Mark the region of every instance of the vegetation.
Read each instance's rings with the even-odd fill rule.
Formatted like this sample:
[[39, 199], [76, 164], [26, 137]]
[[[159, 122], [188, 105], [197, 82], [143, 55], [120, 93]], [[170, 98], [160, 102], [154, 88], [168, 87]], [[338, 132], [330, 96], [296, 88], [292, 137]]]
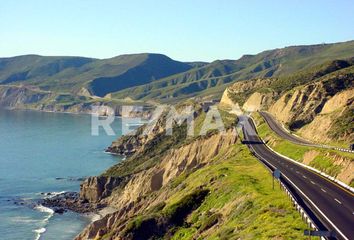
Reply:
[[[266, 78], [259, 82], [259, 79], [245, 80], [241, 82], [243, 82], [251, 84], [255, 84], [258, 80], [257, 86], [253, 87], [241, 92], [237, 92], [237, 94], [230, 94], [231, 99], [235, 102], [239, 103], [241, 107], [252, 93], [256, 92], [261, 93], [269, 93], [273, 92], [276, 93], [275, 99], [288, 92], [290, 98], [291, 96], [291, 92], [297, 87], [302, 86], [308, 83], [327, 79], [331, 80], [341, 74], [349, 74], [353, 73], [353, 70], [354, 58], [350, 58], [345, 60], [338, 60], [330, 61], [311, 67], [305, 69], [292, 74], [279, 76], [278, 77]], [[350, 85], [351, 82], [343, 84], [345, 86]], [[336, 90], [338, 91], [341, 89], [339, 88]], [[335, 86], [340, 87], [342, 86]]]
[[[271, 87], [277, 91], [289, 89], [300, 83], [308, 81], [312, 77], [305, 72], [309, 69], [316, 68], [336, 59], [348, 59], [354, 55], [354, 41], [342, 43], [287, 47], [280, 49], [276, 49], [262, 52], [256, 55], [246, 55], [237, 60], [218, 60], [211, 63], [184, 63], [173, 60], [163, 55], [157, 54], [139, 54], [123, 55], [108, 59], [101, 60], [88, 58], [72, 57], [46, 57], [31, 55], [0, 59], [0, 84], [37, 87], [39, 89], [54, 92], [55, 94], [92, 95], [103, 97], [110, 93], [113, 100], [125, 101], [136, 100], [144, 101], [151, 100], [170, 103], [196, 96], [210, 96], [214, 98], [219, 98], [226, 87], [235, 81], [259, 78], [272, 78], [276, 80]], [[316, 73], [323, 74], [337, 68], [344, 68], [346, 63], [338, 61], [331, 65], [327, 65], [327, 70], [323, 69]], [[295, 72], [300, 74], [292, 76]]]
[[210, 164], [191, 173], [182, 175], [174, 180], [159, 191], [169, 191], [173, 192], [165, 202], [146, 213], [135, 217], [127, 225], [125, 233], [133, 239], [137, 239], [142, 232], [149, 235], [151, 239], [158, 238], [183, 239], [264, 239], [278, 238], [285, 239], [305, 239], [302, 231], [308, 227], [301, 219], [284, 192], [278, 188], [272, 189], [272, 179], [270, 173], [249, 152], [246, 147], [238, 144], [233, 146], [232, 153], [222, 153], [213, 159]]
[[[326, 65], [336, 59], [344, 59], [352, 57], [353, 53], [354, 41], [344, 43], [286, 47], [282, 49], [277, 49], [263, 52], [256, 55], [247, 55], [235, 61], [225, 60], [219, 60], [203, 66], [199, 68], [194, 68], [186, 72], [181, 73], [140, 86], [119, 91], [112, 95], [116, 98], [124, 98], [131, 95], [135, 99], [149, 99], [153, 98], [161, 101], [168, 102], [172, 99], [180, 99], [200, 95], [214, 94], [216, 98], [220, 97], [223, 91], [230, 83], [241, 80], [247, 80], [255, 78], [267, 78], [271, 77], [278, 78], [285, 77], [274, 83], [274, 88], [284, 88], [281, 86], [289, 86], [291, 89], [293, 81], [294, 83], [308, 80], [300, 75], [296, 76], [296, 82], [291, 75], [298, 72], [304, 72], [305, 75], [308, 69], [315, 68]], [[337, 67], [341, 68], [345, 66], [339, 63]], [[331, 66], [327, 66], [329, 71], [332, 71]], [[322, 74], [327, 73], [324, 70]]]
[[[194, 121], [194, 126], [195, 136], [187, 136], [187, 124], [185, 123], [179, 125], [175, 124], [172, 131], [173, 135], [167, 135], [165, 131], [162, 132], [156, 135], [153, 140], [146, 143], [143, 150], [132, 156], [126, 160], [108, 169], [103, 175], [108, 176], [125, 176], [145, 170], [157, 164], [167, 152], [169, 150], [178, 148], [193, 141], [194, 140], [199, 138], [208, 137], [216, 132], [215, 130], [211, 130], [204, 136], [199, 135], [201, 129], [206, 115], [200, 105], [196, 104], [194, 105], [197, 115]], [[220, 109], [219, 112], [220, 112], [225, 129], [227, 129], [235, 126], [237, 122], [237, 117], [234, 115]], [[144, 126], [138, 130], [137, 134], [141, 134], [143, 130]], [[124, 139], [128, 139], [132, 136], [123, 136]], [[163, 116], [164, 119], [167, 116]], [[178, 106], [182, 107], [183, 105]]]
[[123, 55], [108, 59], [101, 60], [76, 57], [46, 57], [34, 55], [30, 55], [0, 59], [0, 83], [5, 84], [22, 84], [34, 86], [47, 90], [58, 92], [75, 93], [84, 88], [88, 90], [94, 95], [102, 97], [108, 93], [129, 87], [136, 86], [147, 83], [154, 80], [189, 70], [192, 66], [188, 64], [176, 61], [160, 54], [133, 54], [129, 55]]
[[335, 120], [329, 132], [329, 135], [334, 139], [339, 139], [343, 137], [344, 136], [348, 136], [349, 142], [353, 143], [354, 141], [354, 118], [353, 109], [347, 108], [342, 115]]

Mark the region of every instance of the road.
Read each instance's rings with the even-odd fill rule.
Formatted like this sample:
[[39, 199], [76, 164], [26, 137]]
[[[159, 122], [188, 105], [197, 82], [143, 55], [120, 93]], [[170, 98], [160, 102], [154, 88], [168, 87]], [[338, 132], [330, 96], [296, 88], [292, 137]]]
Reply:
[[271, 129], [277, 134], [284, 139], [288, 140], [294, 143], [299, 144], [305, 145], [318, 146], [308, 141], [297, 137], [293, 135], [288, 132], [275, 120], [273, 116], [266, 112], [259, 112], [260, 114], [265, 120]]
[[282, 174], [281, 179], [288, 187], [297, 198], [297, 202], [301, 204], [314, 221], [320, 230], [329, 230], [335, 232], [337, 239], [354, 239], [354, 194], [320, 175], [278, 155], [269, 149], [261, 140], [257, 135], [253, 121], [248, 116], [239, 116], [240, 122], [243, 126], [244, 142], [257, 157], [273, 170], [278, 168]]
[[296, 144], [304, 145], [323, 148], [330, 149], [338, 150], [338, 151], [354, 153], [354, 151], [352, 151], [348, 149], [325, 145], [321, 144], [317, 144], [301, 138], [294, 135], [287, 131], [270, 113], [264, 112], [259, 112], [260, 114], [264, 119], [272, 130], [277, 134], [284, 139], [288, 140]]

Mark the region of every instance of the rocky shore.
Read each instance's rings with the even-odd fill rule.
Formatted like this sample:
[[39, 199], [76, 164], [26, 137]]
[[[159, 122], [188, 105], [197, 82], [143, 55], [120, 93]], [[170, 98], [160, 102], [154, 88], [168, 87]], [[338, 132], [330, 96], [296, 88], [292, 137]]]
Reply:
[[59, 194], [53, 197], [49, 197], [44, 199], [42, 199], [37, 203], [39, 204], [52, 209], [55, 213], [62, 214], [68, 211], [71, 211], [79, 213], [95, 213], [101, 209], [102, 209], [107, 206], [103, 204], [94, 204], [87, 201], [88, 200], [80, 199], [79, 193], [75, 192], [64, 192], [66, 193]]
[[110, 195], [112, 190], [116, 187], [121, 183], [122, 179], [111, 177], [98, 176], [94, 177], [90, 177], [83, 181], [80, 187], [80, 193], [74, 192], [66, 192], [62, 193], [52, 196], [50, 195], [46, 198], [39, 200], [38, 204], [42, 205], [45, 207], [51, 208], [55, 213], [62, 214], [67, 211], [71, 211], [79, 213], [97, 213], [103, 209], [107, 207], [107, 205], [104, 201], [100, 201], [105, 197]]

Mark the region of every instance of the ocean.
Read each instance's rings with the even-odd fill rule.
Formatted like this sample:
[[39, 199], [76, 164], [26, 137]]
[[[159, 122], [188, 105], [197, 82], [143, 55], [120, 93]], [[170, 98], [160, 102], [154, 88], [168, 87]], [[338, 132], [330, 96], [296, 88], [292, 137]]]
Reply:
[[53, 195], [65, 191], [78, 191], [82, 178], [100, 174], [106, 169], [120, 161], [121, 157], [104, 153], [104, 149], [115, 139], [121, 135], [121, 121], [118, 117], [112, 126], [117, 135], [108, 137], [102, 129], [99, 136], [91, 136], [91, 116], [87, 115], [37, 112], [33, 111], [19, 111], [0, 110], [0, 240], [24, 240], [51, 239], [60, 240], [73, 239], [90, 221], [89, 217], [71, 212], [61, 214], [54, 214], [52, 210], [44, 207], [35, 205], [38, 199], [46, 197], [46, 193]]

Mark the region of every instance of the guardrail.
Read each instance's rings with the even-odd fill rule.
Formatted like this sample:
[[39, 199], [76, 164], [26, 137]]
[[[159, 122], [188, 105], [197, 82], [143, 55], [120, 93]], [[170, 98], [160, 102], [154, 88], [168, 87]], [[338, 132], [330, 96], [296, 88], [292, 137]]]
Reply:
[[[279, 153], [271, 148], [271, 147], [267, 145], [265, 141], [258, 135], [258, 136], [264, 144], [266, 147], [279, 156], [288, 160], [307, 169], [317, 173], [335, 183], [348, 190], [353, 193], [354, 193], [354, 188], [348, 185], [332, 176], [328, 175], [328, 174], [321, 171], [317, 169], [299, 162], [288, 157]], [[255, 126], [255, 121], [251, 116], [250, 118]], [[257, 132], [256, 126], [255, 129]]]
[[[279, 180], [280, 184], [287, 194], [291, 199], [293, 201], [294, 205], [301, 215], [303, 220], [307, 223], [309, 227], [316, 229], [314, 230], [319, 230], [314, 221], [299, 203], [297, 202], [295, 197], [291, 191], [286, 186], [280, 178]], [[337, 180], [332, 177], [313, 168], [298, 162], [294, 160], [282, 155], [278, 153], [272, 149], [260, 138], [266, 147], [272, 151], [276, 154], [304, 167], [315, 171], [335, 182], [343, 187], [344, 187], [353, 192], [354, 189], [347, 185]], [[298, 187], [289, 179], [283, 174], [283, 178], [285, 178], [286, 183], [298, 190], [304, 197], [308, 199], [312, 206], [317, 209], [323, 217], [329, 221], [329, 223], [333, 225], [336, 230], [340, 232], [330, 221], [317, 207]], [[256, 153], [252, 147], [250, 147], [251, 153], [257, 158], [272, 172], [276, 169], [274, 166], [265, 159]], [[250, 117], [251, 120], [256, 132], [257, 132], [254, 122], [254, 118]], [[328, 238], [322, 237], [320, 239], [326, 239]], [[244, 136], [246, 134], [243, 132]]]
[[[285, 192], [292, 202], [297, 211], [300, 213], [301, 217], [305, 222], [308, 226], [308, 227], [318, 231], [319, 229], [309, 215], [299, 203], [297, 202], [295, 197], [282, 181], [280, 178], [279, 181], [281, 187]], [[275, 169], [275, 167], [273, 166], [268, 162], [260, 156], [252, 149], [250, 149], [251, 153], [263, 163], [268, 170], [272, 173]], [[321, 237], [321, 239], [326, 239], [322, 237]], [[290, 184], [292, 183], [287, 183]]]

